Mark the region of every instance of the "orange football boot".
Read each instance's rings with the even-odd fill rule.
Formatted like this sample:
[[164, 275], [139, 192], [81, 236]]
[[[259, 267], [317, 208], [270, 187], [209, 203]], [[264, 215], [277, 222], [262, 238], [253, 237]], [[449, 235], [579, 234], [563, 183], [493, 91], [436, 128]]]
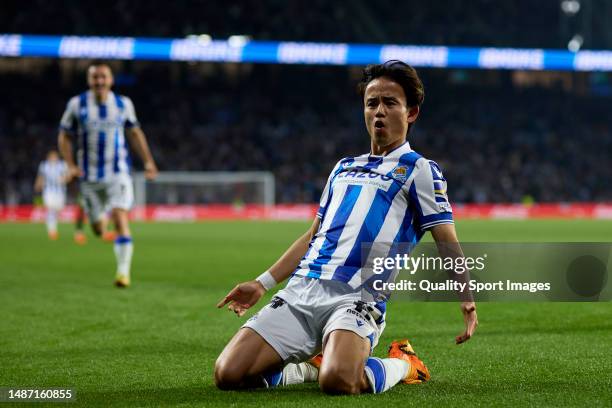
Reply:
[[407, 384], [419, 384], [428, 381], [431, 377], [429, 371], [422, 361], [417, 356], [408, 339], [403, 339], [405, 340], [393, 341], [390, 346], [388, 353], [388, 357], [401, 359], [409, 363], [410, 368], [406, 376], [402, 381]]
[[114, 231], [105, 231], [102, 235], [102, 240], [106, 242], [114, 242], [117, 236], [116, 232]]
[[87, 242], [87, 238], [84, 232], [80, 231], [78, 231], [74, 233], [74, 242], [79, 245], [85, 245]]
[[307, 363], [313, 366], [317, 369], [321, 369], [320, 368], [322, 361], [323, 356], [322, 353], [318, 353], [318, 354], [310, 359]]

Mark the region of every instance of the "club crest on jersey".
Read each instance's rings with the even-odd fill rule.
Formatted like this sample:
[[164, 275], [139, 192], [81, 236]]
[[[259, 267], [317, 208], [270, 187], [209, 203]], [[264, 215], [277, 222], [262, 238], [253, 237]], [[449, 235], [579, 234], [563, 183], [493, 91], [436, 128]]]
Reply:
[[392, 177], [397, 180], [403, 182], [407, 181], [408, 174], [408, 170], [407, 166], [401, 165], [397, 165], [391, 172]]

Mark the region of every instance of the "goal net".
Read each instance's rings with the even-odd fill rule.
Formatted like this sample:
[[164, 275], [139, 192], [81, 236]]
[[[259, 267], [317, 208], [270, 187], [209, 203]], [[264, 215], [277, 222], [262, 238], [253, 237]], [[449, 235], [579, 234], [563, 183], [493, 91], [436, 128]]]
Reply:
[[223, 204], [239, 205], [244, 204], [259, 204], [270, 206], [275, 205], [275, 181], [272, 172], [160, 172], [154, 181], [146, 180], [142, 171], [133, 175], [136, 207], [149, 204], [170, 205]]

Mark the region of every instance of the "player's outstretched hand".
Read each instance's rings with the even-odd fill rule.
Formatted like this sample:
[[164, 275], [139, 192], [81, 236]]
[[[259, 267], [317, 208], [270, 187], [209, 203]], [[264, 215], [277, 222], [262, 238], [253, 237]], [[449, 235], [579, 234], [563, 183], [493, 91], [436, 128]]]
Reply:
[[158, 173], [158, 170], [154, 161], [149, 161], [145, 163], [144, 162], [145, 177], [147, 180], [151, 180], [155, 179]]
[[259, 281], [253, 280], [254, 281], [244, 282], [239, 284], [226, 295], [217, 305], [218, 309], [229, 303], [228, 309], [234, 312], [239, 316], [241, 316], [261, 298], [265, 292], [265, 289]]
[[476, 311], [476, 306], [474, 302], [462, 302], [460, 307], [464, 318], [465, 326], [465, 331], [460, 335], [456, 337], [456, 344], [460, 344], [465, 342], [470, 339], [475, 331], [478, 324], [477, 312]]

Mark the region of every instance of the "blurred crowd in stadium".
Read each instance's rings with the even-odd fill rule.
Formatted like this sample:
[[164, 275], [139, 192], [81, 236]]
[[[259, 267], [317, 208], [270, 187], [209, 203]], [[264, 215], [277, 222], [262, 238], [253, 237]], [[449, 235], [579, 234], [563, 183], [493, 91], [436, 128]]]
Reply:
[[[369, 144], [363, 123], [361, 102], [355, 90], [360, 68], [216, 64], [184, 64], [152, 62], [116, 63], [116, 91], [131, 96], [161, 170], [271, 170], [277, 177], [277, 201], [282, 202], [311, 202], [317, 200], [328, 173], [338, 158], [367, 152]], [[580, 92], [564, 89], [562, 80], [548, 84], [525, 87], [517, 86], [515, 75], [509, 71], [420, 70], [427, 90], [420, 118], [409, 139], [414, 149], [440, 163], [449, 182], [449, 195], [454, 202], [519, 202], [529, 197], [537, 202], [611, 200], [612, 167], [607, 164], [612, 146], [612, 118], [609, 114], [611, 90], [609, 85], [585, 84]], [[26, 74], [16, 72], [2, 74], [0, 87], [6, 90], [3, 109], [0, 114], [0, 198], [6, 203], [28, 203], [32, 197], [32, 185], [37, 165], [47, 150], [55, 145], [58, 121], [69, 97], [85, 89], [84, 62], [64, 61], [63, 66], [54, 61], [28, 60], [35, 68]]]
[[[354, 89], [361, 67], [341, 67], [137, 62], [114, 62], [117, 91], [133, 98], [142, 127], [148, 136], [160, 170], [271, 170], [276, 176], [278, 202], [316, 202], [329, 171], [339, 157], [367, 152], [368, 140], [363, 124], [361, 103]], [[587, 201], [611, 200], [612, 166], [608, 166], [612, 140], [612, 121], [609, 108], [612, 95], [611, 78], [609, 73], [529, 73], [499, 71], [439, 70], [420, 70], [427, 92], [420, 118], [409, 139], [414, 149], [440, 163], [449, 182], [449, 195], [454, 202]], [[259, 40], [327, 41], [564, 48], [564, 33], [572, 23], [561, 13], [558, 2], [447, 1], [416, 8], [411, 2], [384, 2], [268, 1], [264, 9], [257, 1], [229, 2], [145, 2], [134, 12], [130, 1], [115, 1], [107, 8], [90, 1], [65, 1], [62, 7], [40, 0], [31, 2], [8, 2], [0, 16], [1, 31], [18, 33], [182, 37], [188, 34], [210, 33], [215, 39], [245, 33]], [[4, 96], [0, 116], [0, 204], [30, 203], [37, 164], [55, 143], [59, 119], [69, 97], [84, 90], [86, 60], [0, 59], [0, 87]], [[586, 40], [592, 48], [612, 48], [611, 32], [597, 22], [612, 13], [612, 2], [583, 1], [583, 15], [588, 12], [592, 20]], [[384, 20], [391, 14], [405, 17]], [[88, 12], [95, 7], [95, 17]]]

